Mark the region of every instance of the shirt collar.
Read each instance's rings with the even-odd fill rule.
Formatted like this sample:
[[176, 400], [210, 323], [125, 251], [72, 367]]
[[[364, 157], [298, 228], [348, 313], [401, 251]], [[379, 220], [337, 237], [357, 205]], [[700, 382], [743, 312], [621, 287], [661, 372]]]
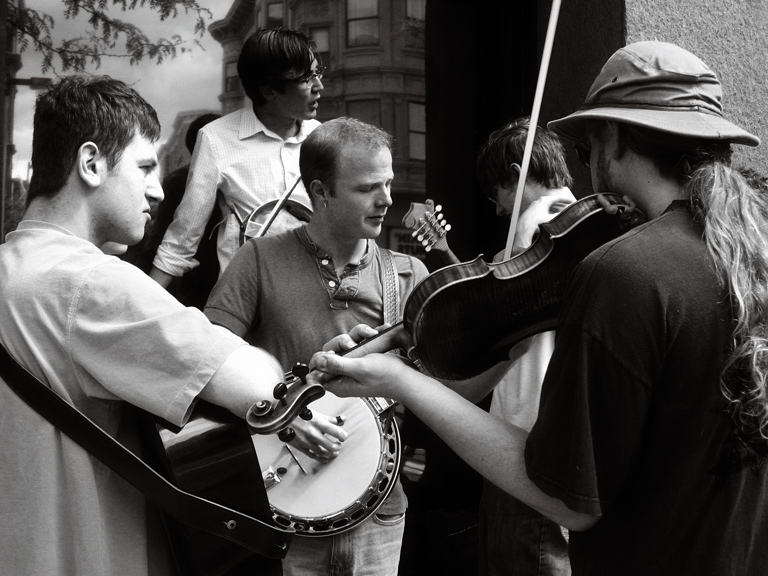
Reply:
[[[319, 260], [326, 259], [331, 259], [331, 256], [324, 250], [313, 242], [306, 230], [306, 226], [299, 226], [295, 231], [297, 238], [306, 251]], [[347, 270], [359, 270], [368, 267], [373, 259], [374, 251], [372, 248], [376, 244], [370, 238], [366, 242], [366, 251], [358, 264], [351, 264], [347, 265]]]
[[[254, 112], [252, 108], [243, 108], [238, 131], [238, 139], [243, 140], [258, 134], [262, 133], [271, 138], [283, 140], [279, 136], [267, 128]], [[307, 122], [299, 120], [299, 133], [288, 138], [285, 142], [303, 142], [309, 134], [311, 130]]]

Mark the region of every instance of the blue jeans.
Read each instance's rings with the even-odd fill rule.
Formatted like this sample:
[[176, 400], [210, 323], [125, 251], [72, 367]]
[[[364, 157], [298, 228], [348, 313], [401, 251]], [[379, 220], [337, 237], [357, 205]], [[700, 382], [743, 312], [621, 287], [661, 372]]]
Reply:
[[478, 538], [479, 576], [570, 576], [571, 572], [568, 554], [568, 534], [566, 530], [508, 494], [486, 480], [480, 502]]
[[283, 561], [283, 576], [397, 576], [406, 514], [385, 515], [374, 514], [354, 529], [328, 537], [294, 537], [286, 557]]

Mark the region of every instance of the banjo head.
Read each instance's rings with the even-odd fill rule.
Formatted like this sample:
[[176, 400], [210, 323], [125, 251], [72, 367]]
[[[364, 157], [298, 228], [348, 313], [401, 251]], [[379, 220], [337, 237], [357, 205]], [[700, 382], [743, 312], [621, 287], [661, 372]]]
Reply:
[[280, 479], [276, 482], [267, 481], [267, 493], [275, 522], [278, 526], [295, 529], [302, 536], [327, 536], [351, 529], [375, 512], [390, 493], [395, 483], [400, 464], [400, 441], [397, 427], [393, 420], [386, 431], [377, 411], [368, 399], [352, 398], [340, 398], [327, 391], [324, 396], [308, 405], [313, 412], [333, 417], [342, 414], [346, 417], [343, 427], [348, 435], [337, 457], [328, 463], [321, 463], [292, 448], [293, 457], [276, 435], [253, 435], [252, 439], [265, 479], [272, 472]]

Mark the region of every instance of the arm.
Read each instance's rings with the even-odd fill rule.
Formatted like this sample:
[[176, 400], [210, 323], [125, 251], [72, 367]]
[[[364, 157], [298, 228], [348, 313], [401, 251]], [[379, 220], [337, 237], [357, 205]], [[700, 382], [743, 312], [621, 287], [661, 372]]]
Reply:
[[154, 280], [161, 286], [167, 290], [173, 280], [173, 279], [177, 277], [167, 273], [161, 270], [153, 265], [149, 273], [150, 278]]
[[341, 396], [385, 396], [400, 400], [434, 431], [468, 464], [498, 486], [559, 524], [575, 531], [586, 530], [598, 521], [599, 517], [578, 513], [570, 509], [561, 501], [546, 495], [527, 477], [524, 455], [527, 432], [511, 424], [506, 423], [482, 410], [433, 379], [408, 367], [400, 360], [390, 355], [372, 354], [360, 359], [354, 359], [323, 353], [314, 355], [312, 366], [328, 374], [349, 376], [349, 378], [337, 378], [326, 383], [327, 389]]
[[199, 398], [223, 407], [240, 417], [244, 418], [249, 408], [258, 401], [272, 398], [272, 392], [276, 384], [283, 380], [283, 372], [275, 358], [263, 350], [252, 346], [240, 346], [234, 350], [212, 376], [208, 383], [200, 392]]
[[196, 265], [194, 256], [216, 201], [216, 195], [220, 182], [219, 162], [212, 144], [206, 132], [202, 130], [199, 134], [191, 162], [189, 175], [184, 194], [173, 220], [165, 234], [156, 254], [150, 276], [163, 286], [167, 286], [173, 278], [182, 276]]
[[516, 344], [509, 352], [509, 361], [501, 362], [482, 373], [470, 379], [462, 381], [440, 381], [446, 386], [466, 399], [474, 403], [479, 402], [494, 390], [501, 382], [509, 371], [524, 354], [529, 350], [534, 337], [530, 337]]

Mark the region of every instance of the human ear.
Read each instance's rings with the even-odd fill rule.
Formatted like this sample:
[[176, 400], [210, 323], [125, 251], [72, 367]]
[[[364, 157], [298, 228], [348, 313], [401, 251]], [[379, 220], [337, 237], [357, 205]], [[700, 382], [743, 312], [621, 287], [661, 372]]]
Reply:
[[326, 196], [328, 191], [325, 185], [320, 180], [316, 179], [310, 182], [310, 192], [315, 195], [322, 198]]
[[96, 144], [92, 142], [86, 142], [80, 146], [77, 153], [76, 166], [79, 176], [89, 187], [98, 187], [102, 182], [102, 174], [99, 164], [102, 157]]
[[274, 88], [268, 84], [259, 87], [259, 91], [264, 100], [267, 101], [274, 99], [276, 92]]

